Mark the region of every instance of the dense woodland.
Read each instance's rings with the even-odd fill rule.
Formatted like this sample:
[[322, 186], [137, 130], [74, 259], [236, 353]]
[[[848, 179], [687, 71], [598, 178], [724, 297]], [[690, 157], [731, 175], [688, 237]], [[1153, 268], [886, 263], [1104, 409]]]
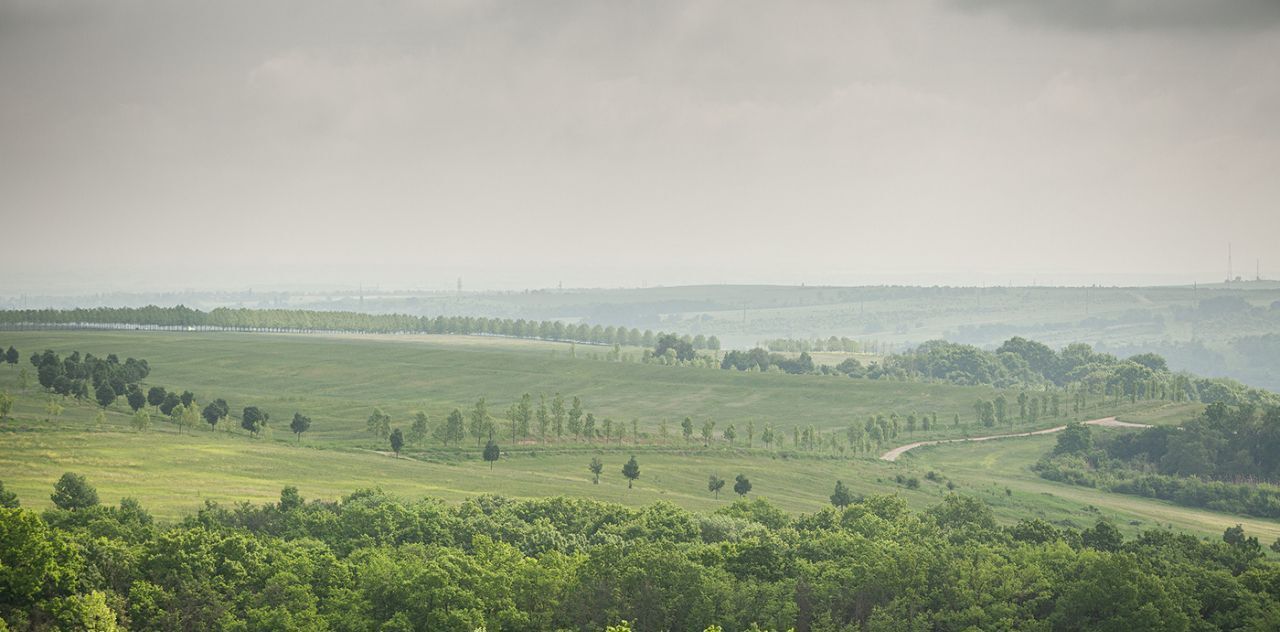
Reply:
[[1179, 428], [1156, 427], [1136, 432], [1093, 438], [1087, 426], [1077, 426], [1062, 434], [1053, 453], [1036, 465], [1036, 470], [1047, 479], [1173, 501], [1179, 504], [1271, 518], [1280, 518], [1280, 458], [1280, 407], [1259, 408], [1249, 405], [1231, 407], [1219, 402], [1208, 405], [1204, 413]]
[[277, 504], [222, 506], [212, 503], [176, 525], [158, 525], [138, 503], [125, 498], [116, 508], [100, 505], [90, 482], [68, 473], [53, 490], [57, 508], [40, 513], [16, 507], [17, 500], [1, 491], [0, 615], [13, 630], [93, 629], [170, 630], [603, 630], [614, 624], [630, 630], [912, 630], [1036, 629], [1071, 630], [1259, 630], [1280, 628], [1280, 566], [1265, 560], [1258, 542], [1235, 527], [1213, 542], [1154, 529], [1128, 541], [1108, 522], [1077, 532], [1034, 519], [999, 527], [984, 503], [954, 494], [923, 513], [911, 513], [898, 496], [851, 499], [835, 485], [832, 509], [793, 517], [760, 499], [738, 501], [711, 515], [692, 513], [663, 502], [639, 508], [578, 499], [517, 500], [485, 495], [453, 506], [431, 499], [410, 502], [367, 489], [333, 502], [305, 501], [295, 488], [285, 488]]

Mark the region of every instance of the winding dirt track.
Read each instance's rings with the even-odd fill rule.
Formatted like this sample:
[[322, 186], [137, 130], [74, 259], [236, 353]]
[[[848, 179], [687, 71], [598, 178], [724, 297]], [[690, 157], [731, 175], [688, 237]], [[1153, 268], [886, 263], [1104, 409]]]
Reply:
[[[882, 460], [895, 461], [903, 454], [913, 449], [924, 446], [964, 442], [981, 441], [1052, 434], [1063, 430], [1067, 427], [1063, 425], [1055, 427], [1036, 431], [988, 436], [924, 441], [907, 444], [890, 450], [879, 456]], [[1106, 427], [1129, 428], [1149, 428], [1151, 425], [1117, 421], [1114, 416], [1084, 422], [1085, 425], [1093, 425]]]

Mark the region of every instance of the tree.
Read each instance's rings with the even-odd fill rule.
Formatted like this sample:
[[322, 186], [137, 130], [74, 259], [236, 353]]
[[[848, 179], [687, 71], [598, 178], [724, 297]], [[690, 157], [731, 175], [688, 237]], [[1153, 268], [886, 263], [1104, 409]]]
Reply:
[[634, 455], [631, 455], [629, 460], [622, 468], [622, 473], [628, 480], [628, 488], [631, 489], [633, 482], [640, 477], [640, 468]]
[[563, 434], [566, 415], [565, 404], [563, 396], [558, 391], [553, 398], [550, 412], [553, 425], [553, 431], [557, 441], [561, 440]]
[[25, 393], [29, 388], [31, 384], [31, 376], [28, 370], [24, 367], [19, 372], [18, 379], [19, 389]]
[[535, 414], [538, 426], [538, 432], [539, 440], [545, 443], [550, 425], [551, 417], [547, 405], [545, 395], [540, 394], [539, 399], [539, 403]]
[[375, 407], [373, 411], [367, 419], [367, 431], [382, 439], [386, 439], [389, 435], [391, 431], [391, 418], [379, 407]]
[[582, 428], [581, 424], [583, 413], [582, 403], [579, 397], [575, 396], [572, 401], [570, 409], [567, 414], [568, 422], [568, 429], [571, 436], [578, 437], [582, 434]]
[[110, 406], [115, 400], [117, 396], [114, 390], [109, 384], [104, 383], [95, 390], [95, 398], [98, 404], [104, 408]]
[[749, 449], [753, 447], [755, 428], [753, 420], [748, 420], [747, 431], [748, 447]]
[[702, 437], [704, 441], [704, 448], [709, 446], [709, 441], [711, 440], [714, 430], [715, 422], [711, 420], [708, 420], [703, 423], [702, 430]]
[[1091, 431], [1089, 427], [1081, 423], [1073, 421], [1067, 424], [1065, 428], [1059, 433], [1053, 454], [1081, 453], [1088, 452], [1092, 447]]
[[708, 480], [708, 490], [714, 493], [717, 500], [720, 490], [725, 486], [725, 481], [713, 473]]
[[269, 414], [255, 406], [250, 406], [243, 409], [242, 414], [241, 427], [249, 432], [256, 437], [267, 424], [269, 420]]
[[399, 457], [400, 451], [404, 444], [404, 437], [400, 428], [395, 428], [390, 434], [390, 444], [397, 459]]
[[229, 407], [224, 399], [219, 398], [207, 405], [202, 412], [202, 416], [206, 423], [210, 424], [210, 430], [213, 431], [218, 423], [229, 414]]
[[179, 397], [182, 405], [188, 407], [192, 406], [195, 399], [195, 394], [188, 390], [184, 390], [182, 394]]
[[691, 418], [686, 416], [683, 420], [681, 424], [683, 438], [684, 438], [686, 442], [690, 442], [693, 434], [693, 423]]
[[600, 475], [603, 470], [603, 464], [599, 457], [593, 457], [589, 465], [589, 469], [593, 475], [593, 484], [598, 484]]
[[12, 410], [15, 399], [6, 392], [4, 392], [0, 394], [0, 419], [4, 419], [8, 418]]
[[295, 412], [291, 421], [290, 426], [291, 431], [295, 433], [298, 441], [300, 444], [300, 438], [302, 433], [309, 431], [312, 421], [310, 417], [302, 415], [300, 412]]
[[179, 394], [172, 392], [168, 392], [165, 396], [164, 400], [159, 407], [159, 411], [166, 416], [170, 416], [175, 408], [182, 404], [181, 398]]
[[65, 472], [55, 485], [51, 499], [56, 507], [63, 510], [75, 511], [89, 508], [95, 506], [99, 503], [99, 498], [95, 488], [82, 476], [71, 472]]
[[724, 430], [722, 434], [723, 438], [732, 446], [736, 438], [736, 430], [733, 424], [728, 424]]
[[1008, 420], [1008, 401], [1005, 395], [1002, 393], [995, 398], [994, 403], [994, 412], [997, 424], [1002, 425]]
[[16, 365], [20, 358], [20, 354], [13, 346], [9, 346], [5, 354], [5, 360], [8, 364], [12, 365]]
[[582, 434], [589, 442], [592, 441], [596, 434], [596, 420], [594, 414], [590, 413], [587, 413], [582, 424]]
[[1019, 406], [1019, 421], [1026, 421], [1027, 417], [1027, 411], [1028, 397], [1026, 392], [1020, 392], [1017, 397], [1017, 401]]
[[147, 403], [154, 407], [159, 408], [165, 401], [167, 393], [165, 388], [158, 386], [150, 388], [147, 394]]
[[198, 421], [199, 415], [196, 411], [195, 402], [190, 406], [181, 405], [174, 409], [172, 417], [180, 431], [184, 430], [188, 430], [194, 427]]
[[486, 444], [483, 451], [483, 459], [490, 464], [490, 468], [492, 469], [493, 465], [500, 457], [500, 450], [497, 444], [491, 439]]
[[463, 415], [460, 410], [454, 409], [448, 416], [445, 423], [437, 427], [434, 434], [435, 437], [447, 446], [451, 441], [460, 443], [465, 437], [464, 420]]
[[516, 406], [517, 428], [520, 437], [527, 437], [530, 432], [530, 425], [533, 419], [533, 412], [532, 399], [530, 393], [524, 393]]
[[414, 419], [407, 437], [409, 444], [419, 445], [425, 441], [429, 435], [430, 437], [429, 420], [425, 412], [419, 411], [414, 414]]
[[151, 417], [149, 412], [145, 410], [139, 410], [134, 412], [134, 414], [131, 419], [131, 425], [137, 432], [144, 432], [149, 428], [151, 421]]
[[135, 412], [143, 408], [147, 403], [146, 396], [141, 389], [135, 384], [131, 384], [126, 393], [126, 400], [130, 408]]
[[752, 485], [748, 478], [743, 474], [739, 473], [735, 479], [734, 491], [742, 497], [743, 497], [752, 490]]
[[2, 482], [0, 482], [0, 508], [8, 508], [10, 509], [17, 508], [21, 505], [16, 494], [10, 490], [6, 490]]
[[831, 503], [838, 508], [843, 509], [853, 502], [852, 494], [842, 481], [837, 480], [834, 491], [830, 498]]
[[478, 447], [486, 434], [492, 442], [492, 422], [489, 414], [487, 410], [487, 406], [484, 397], [478, 399], [470, 414], [469, 432], [476, 440]]

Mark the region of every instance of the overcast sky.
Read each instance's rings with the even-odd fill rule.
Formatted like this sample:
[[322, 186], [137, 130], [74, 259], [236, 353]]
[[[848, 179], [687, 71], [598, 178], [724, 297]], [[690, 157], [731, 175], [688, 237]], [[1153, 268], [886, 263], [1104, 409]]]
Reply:
[[461, 275], [467, 287], [627, 286], [703, 282], [849, 283], [1142, 283], [1222, 280], [1230, 240], [1238, 273], [1280, 277], [1280, 0], [876, 0], [832, 2], [349, 2], [0, 0], [0, 292], [259, 287], [286, 284], [444, 288]]

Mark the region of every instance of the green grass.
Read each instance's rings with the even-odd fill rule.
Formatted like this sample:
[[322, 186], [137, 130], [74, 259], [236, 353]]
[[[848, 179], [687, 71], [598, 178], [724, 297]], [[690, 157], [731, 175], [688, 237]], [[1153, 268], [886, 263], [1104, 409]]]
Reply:
[[[865, 458], [786, 457], [763, 450], [731, 449], [721, 441], [709, 451], [675, 437], [662, 441], [653, 436], [665, 416], [674, 435], [683, 416], [736, 424], [742, 437], [748, 420], [785, 429], [811, 423], [820, 428], [841, 428], [872, 413], [937, 411], [944, 424], [940, 432], [901, 434], [892, 444], [961, 433], [984, 434], [1006, 429], [951, 428], [952, 410], [968, 419], [974, 399], [993, 395], [991, 389], [811, 376], [758, 374], [601, 361], [570, 357], [570, 346], [545, 342], [443, 337], [333, 337], [133, 332], [11, 332], [6, 342], [28, 353], [45, 348], [147, 358], [154, 368], [149, 383], [196, 391], [199, 398], [226, 397], [234, 408], [256, 404], [274, 413], [270, 435], [254, 439], [238, 431], [198, 429], [184, 435], [162, 420], [144, 434], [129, 429], [129, 413], [119, 405], [108, 411], [104, 425], [95, 425], [96, 405], [68, 400], [60, 417], [47, 416], [43, 392], [17, 393], [17, 367], [0, 367], [0, 389], [18, 394], [14, 418], [0, 424], [0, 479], [29, 506], [46, 507], [53, 483], [65, 470], [86, 474], [108, 502], [135, 496], [164, 520], [194, 512], [206, 499], [228, 502], [274, 500], [284, 485], [297, 485], [306, 497], [334, 499], [358, 488], [377, 486], [408, 497], [434, 496], [454, 500], [490, 491], [523, 498], [565, 494], [635, 504], [664, 499], [694, 510], [712, 510], [731, 501], [732, 492], [715, 499], [704, 488], [710, 473], [729, 479], [743, 472], [756, 484], [752, 495], [764, 496], [791, 512], [823, 508], [837, 478], [859, 493], [900, 493], [917, 509], [938, 501], [947, 491], [943, 483], [925, 480], [924, 473], [935, 470], [958, 485], [957, 491], [985, 498], [1005, 522], [1032, 515], [1082, 527], [1107, 514], [1128, 529], [1164, 525], [1211, 537], [1237, 521], [1269, 540], [1280, 534], [1277, 524], [1042, 481], [1026, 468], [1054, 441], [1051, 437], [935, 447], [913, 451], [896, 464]], [[366, 434], [364, 419], [374, 405], [384, 406], [401, 427], [419, 407], [438, 421], [453, 407], [466, 407], [483, 395], [497, 414], [520, 393], [580, 395], [599, 418], [641, 419], [642, 445], [603, 446], [576, 443], [516, 446], [491, 471], [468, 440], [462, 447], [417, 447], [398, 460], [381, 453], [387, 447]], [[1143, 402], [1087, 411], [1086, 418], [1118, 413], [1123, 420], [1175, 424], [1195, 413], [1198, 406]], [[316, 429], [296, 445], [285, 424], [295, 409], [314, 417]], [[633, 451], [641, 461], [642, 477], [629, 491], [619, 469]], [[594, 454], [606, 461], [601, 484], [592, 486], [586, 465]], [[919, 478], [922, 488], [913, 491], [893, 482], [896, 475]]]
[[[876, 414], [938, 413], [942, 427], [930, 433], [916, 432], [915, 438], [959, 436], [967, 430], [951, 426], [953, 413], [970, 422], [975, 400], [995, 396], [993, 388], [849, 379], [835, 376], [765, 374], [589, 360], [580, 356], [601, 351], [579, 345], [573, 358], [569, 344], [472, 337], [321, 336], [214, 333], [210, 334], [150, 332], [9, 332], [4, 343], [16, 345], [24, 355], [20, 365], [32, 370], [26, 358], [32, 350], [78, 351], [146, 358], [153, 368], [148, 384], [195, 391], [199, 401], [226, 398], [235, 412], [251, 404], [269, 411], [281, 438], [294, 411], [312, 416], [314, 425], [307, 442], [382, 448], [365, 433], [365, 421], [374, 406], [381, 406], [393, 417], [393, 425], [407, 426], [414, 412], [422, 409], [437, 423], [456, 407], [465, 411], [483, 396], [495, 418], [524, 393], [582, 397], [587, 411], [622, 423], [638, 417], [642, 431], [656, 436], [660, 420], [666, 419], [671, 433], [679, 433], [679, 420], [691, 415], [699, 428], [705, 418], [717, 422], [717, 434], [731, 422], [744, 438], [747, 424], [754, 421], [758, 433], [767, 423], [786, 431], [811, 424], [820, 429], [842, 428]], [[16, 370], [0, 370], [0, 388], [16, 390]], [[1114, 408], [1102, 406], [1089, 411], [1089, 417], [1110, 414]], [[1113, 410], [1146, 409], [1148, 402]], [[1047, 428], [1060, 419], [1039, 424]]]
[[[1052, 435], [985, 442], [943, 445], [923, 447], [909, 452], [900, 459], [905, 468], [934, 470], [958, 483], [962, 488], [977, 491], [1003, 519], [1010, 520], [1022, 517], [1038, 517], [1063, 526], [1083, 527], [1092, 525], [1099, 517], [1106, 516], [1131, 533], [1141, 529], [1164, 527], [1214, 537], [1220, 536], [1225, 528], [1241, 523], [1250, 535], [1256, 535], [1263, 543], [1270, 543], [1280, 536], [1280, 522], [1179, 506], [1163, 501], [1107, 492], [1045, 480], [1031, 471], [1030, 466], [1051, 449], [1056, 440]], [[1094, 432], [1124, 432], [1116, 429], [1094, 428]]]

